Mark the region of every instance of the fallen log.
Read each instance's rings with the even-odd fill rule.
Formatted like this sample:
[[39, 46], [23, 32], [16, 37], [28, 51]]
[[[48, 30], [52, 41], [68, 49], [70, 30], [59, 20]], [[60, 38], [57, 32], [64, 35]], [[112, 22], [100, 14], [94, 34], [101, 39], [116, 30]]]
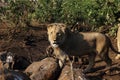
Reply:
[[109, 67], [104, 68], [106, 69], [100, 70], [97, 72], [105, 72], [109, 70], [117, 67], [118, 68], [120, 68], [120, 64], [116, 64]]

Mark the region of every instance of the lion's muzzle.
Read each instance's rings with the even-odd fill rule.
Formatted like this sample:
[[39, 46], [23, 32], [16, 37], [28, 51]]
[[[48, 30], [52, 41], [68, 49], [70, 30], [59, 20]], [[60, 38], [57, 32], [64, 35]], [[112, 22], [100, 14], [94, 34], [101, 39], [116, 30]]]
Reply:
[[59, 45], [59, 41], [58, 43], [55, 39], [52, 43], [51, 41], [51, 46], [56, 47], [60, 46]]

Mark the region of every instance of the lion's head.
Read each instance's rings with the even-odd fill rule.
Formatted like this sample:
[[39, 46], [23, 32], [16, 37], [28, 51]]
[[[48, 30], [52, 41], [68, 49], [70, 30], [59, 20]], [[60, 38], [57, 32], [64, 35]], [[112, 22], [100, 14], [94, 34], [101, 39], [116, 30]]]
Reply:
[[48, 33], [47, 31], [48, 34], [48, 38], [51, 45], [51, 46], [56, 47], [61, 46], [59, 45], [63, 44], [64, 40], [65, 42], [66, 36], [66, 30], [67, 28], [65, 24], [61, 23], [51, 23], [53, 24], [49, 24], [47, 28]]

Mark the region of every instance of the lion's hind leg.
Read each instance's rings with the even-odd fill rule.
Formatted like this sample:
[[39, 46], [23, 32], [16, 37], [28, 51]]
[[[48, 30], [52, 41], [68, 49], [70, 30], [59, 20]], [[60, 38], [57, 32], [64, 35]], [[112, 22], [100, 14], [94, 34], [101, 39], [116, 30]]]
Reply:
[[109, 56], [108, 53], [108, 49], [105, 50], [99, 55], [102, 60], [106, 62], [106, 63], [109, 68], [112, 64], [112, 61]]
[[94, 52], [92, 53], [91, 53], [88, 55], [89, 59], [89, 63], [87, 67], [83, 72], [86, 73], [91, 72], [91, 70], [93, 67], [95, 63], [95, 61], [96, 53]]

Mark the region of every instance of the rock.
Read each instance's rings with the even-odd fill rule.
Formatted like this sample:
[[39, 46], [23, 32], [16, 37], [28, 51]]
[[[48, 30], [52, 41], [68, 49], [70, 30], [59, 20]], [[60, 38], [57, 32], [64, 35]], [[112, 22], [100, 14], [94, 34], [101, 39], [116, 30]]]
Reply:
[[[58, 80], [90, 80], [86, 78], [86, 76], [80, 71], [80, 69], [73, 69], [73, 75], [72, 75], [71, 67], [67, 65], [64, 67], [59, 77]], [[73, 77], [72, 76], [73, 76]]]
[[34, 62], [29, 66], [28, 67], [25, 71], [26, 73], [30, 74], [30, 76], [31, 80], [56, 80], [60, 72], [60, 69], [56, 59], [52, 58], [48, 57], [50, 58], [46, 58], [38, 62]]

